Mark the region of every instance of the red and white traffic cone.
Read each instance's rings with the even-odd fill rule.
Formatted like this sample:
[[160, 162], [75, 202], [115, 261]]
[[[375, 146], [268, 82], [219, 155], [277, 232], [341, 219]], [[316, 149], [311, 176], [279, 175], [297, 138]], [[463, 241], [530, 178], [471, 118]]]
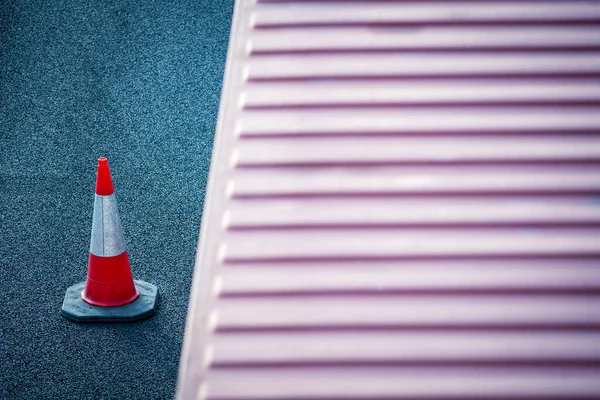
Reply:
[[133, 280], [126, 247], [124, 241], [117, 208], [117, 204], [107, 159], [99, 158], [96, 187], [87, 281], [70, 287], [67, 291], [61, 312], [65, 317], [80, 322], [99, 322], [139, 320], [153, 315], [158, 305], [158, 289], [153, 285], [145, 282]]

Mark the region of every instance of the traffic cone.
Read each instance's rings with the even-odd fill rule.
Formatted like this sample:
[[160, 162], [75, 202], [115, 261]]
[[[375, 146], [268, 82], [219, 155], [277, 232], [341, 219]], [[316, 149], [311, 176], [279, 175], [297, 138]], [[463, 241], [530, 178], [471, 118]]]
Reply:
[[159, 296], [157, 287], [146, 282], [133, 280], [126, 248], [118, 215], [117, 204], [107, 159], [103, 157], [98, 160], [97, 176], [87, 280], [68, 288], [61, 312], [67, 318], [80, 322], [136, 321], [153, 315], [158, 305]]

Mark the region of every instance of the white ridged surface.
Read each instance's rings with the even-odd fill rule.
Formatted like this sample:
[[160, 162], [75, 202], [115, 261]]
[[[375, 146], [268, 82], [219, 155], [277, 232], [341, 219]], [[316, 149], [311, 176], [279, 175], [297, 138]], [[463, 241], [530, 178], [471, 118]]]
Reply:
[[240, 0], [236, 5], [213, 158], [179, 376], [178, 398], [207, 400], [540, 399], [600, 398], [600, 89], [600, 1], [378, 1]]
[[304, 264], [303, 268], [294, 268], [284, 263], [275, 263], [254, 265], [246, 264], [229, 266], [220, 269], [219, 275], [215, 280], [215, 289], [222, 297], [252, 297], [268, 295], [314, 295], [359, 294], [382, 295], [389, 293], [477, 293], [488, 292], [493, 293], [512, 292], [531, 293], [558, 291], [570, 292], [593, 291], [600, 287], [600, 271], [595, 260], [587, 259], [537, 260], [498, 260], [452, 260], [386, 261], [375, 263], [371, 261], [345, 261]]
[[360, 3], [352, 2], [332, 5], [325, 3], [306, 1], [288, 2], [282, 6], [259, 7], [250, 18], [255, 27], [334, 24], [353, 25], [431, 23], [451, 24], [462, 23], [490, 23], [501, 21], [517, 23], [522, 22], [572, 21], [585, 22], [597, 22], [600, 18], [600, 11], [595, 1], [585, 1], [571, 0], [562, 2], [546, 1], [476, 1], [469, 4], [459, 1], [429, 2], [389, 3], [383, 2], [373, 5], [366, 1]]
[[429, 49], [459, 50], [496, 49], [527, 49], [594, 48], [600, 46], [600, 28], [559, 27], [555, 28], [541, 27], [516, 29], [512, 28], [424, 28], [392, 29], [381, 31], [365, 28], [355, 28], [345, 29], [342, 33], [323, 28], [286, 30], [275, 35], [267, 30], [254, 35], [247, 44], [252, 54], [285, 52], [370, 51]]
[[[432, 110], [421, 109], [413, 110], [367, 109], [357, 113], [350, 110], [328, 110], [327, 112], [314, 110], [281, 111], [276, 113], [264, 111], [242, 113], [237, 125], [237, 133], [241, 136], [320, 136], [327, 135], [346, 136], [351, 134], [367, 136], [382, 135], [422, 134], [439, 135], [450, 133], [474, 134], [479, 133], [528, 133], [533, 132], [570, 134], [574, 131], [597, 132], [600, 128], [600, 115], [595, 108], [587, 107], [559, 109], [555, 107], [550, 109], [514, 107], [508, 109], [478, 108], [473, 107], [457, 110], [437, 110], [432, 116]], [[267, 116], [269, 123], [265, 123]]]
[[310, 368], [301, 372], [291, 369], [268, 369], [224, 370], [209, 374], [206, 390], [188, 397], [225, 400], [292, 399], [395, 399], [479, 399], [494, 398], [511, 399], [538, 398], [553, 399], [594, 398], [600, 390], [600, 382], [597, 378], [600, 370], [587, 368], [563, 367], [512, 368], [508, 367], [488, 368], [477, 367], [448, 369], [440, 367], [414, 368], [371, 368], [367, 370], [351, 368]]
[[600, 79], [589, 78], [574, 81], [563, 79], [525, 82], [511, 79], [479, 81], [475, 82], [467, 80], [433, 82], [372, 82], [368, 83], [358, 82], [321, 82], [317, 84], [307, 85], [303, 82], [290, 82], [264, 83], [259, 86], [250, 87], [242, 96], [243, 106], [248, 109], [268, 108], [272, 109], [301, 107], [308, 108], [372, 107], [377, 106], [457, 106], [467, 104], [474, 105], [501, 104], [594, 103], [600, 102]]
[[[567, 362], [591, 360], [600, 358], [600, 335], [592, 333], [566, 332], [451, 332], [441, 335], [437, 332], [366, 332], [346, 334], [328, 332], [310, 333], [300, 335], [294, 333], [277, 335], [266, 333], [251, 336], [240, 334], [223, 335], [216, 338], [212, 346], [214, 351], [211, 363], [215, 366], [278, 365], [312, 365], [341, 363], [406, 364], [425, 362], [452, 363], [494, 360], [498, 363], [517, 360], [524, 362], [551, 360]], [[299, 348], [297, 344], [299, 338], [306, 345]]]
[[534, 52], [525, 58], [522, 52], [513, 53], [415, 54], [373, 54], [368, 56], [348, 54], [322, 55], [275, 55], [268, 57], [257, 57], [249, 61], [244, 71], [244, 77], [249, 80], [270, 80], [321, 79], [325, 80], [338, 79], [366, 79], [420, 78], [486, 76], [509, 76], [536, 75], [540, 76], [553, 75], [557, 76], [598, 74], [600, 70], [600, 56], [595, 53]]

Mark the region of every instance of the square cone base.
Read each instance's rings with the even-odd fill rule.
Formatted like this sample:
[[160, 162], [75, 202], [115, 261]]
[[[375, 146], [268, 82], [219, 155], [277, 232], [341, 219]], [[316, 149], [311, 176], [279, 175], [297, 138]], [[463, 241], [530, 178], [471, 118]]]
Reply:
[[127, 322], [136, 321], [151, 317], [155, 312], [158, 306], [159, 300], [159, 294], [158, 289], [155, 285], [142, 281], [134, 280], [135, 285], [139, 292], [139, 297], [134, 301], [126, 305], [114, 307], [98, 307], [87, 303], [81, 298], [81, 294], [85, 287], [85, 282], [79, 283], [68, 288], [62, 305], [61, 314], [65, 317], [76, 322], [89, 323], [122, 322]]

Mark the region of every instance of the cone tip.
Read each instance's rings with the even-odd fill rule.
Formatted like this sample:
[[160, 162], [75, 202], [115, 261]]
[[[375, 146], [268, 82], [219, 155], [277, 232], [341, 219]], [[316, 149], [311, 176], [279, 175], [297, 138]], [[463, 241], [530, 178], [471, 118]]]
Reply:
[[96, 194], [101, 195], [109, 195], [115, 192], [114, 190], [111, 177], [110, 172], [108, 165], [108, 161], [106, 157], [100, 157], [98, 160], [98, 167], [96, 185]]

